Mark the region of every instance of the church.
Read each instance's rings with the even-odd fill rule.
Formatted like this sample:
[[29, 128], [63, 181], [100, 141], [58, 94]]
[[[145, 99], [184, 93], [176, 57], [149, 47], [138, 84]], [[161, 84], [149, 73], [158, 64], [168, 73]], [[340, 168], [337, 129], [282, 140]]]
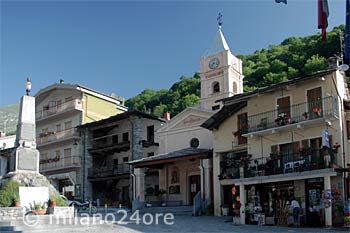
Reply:
[[156, 137], [159, 142], [159, 153], [151, 157], [144, 158], [130, 162], [134, 166], [133, 199], [138, 201], [138, 207], [173, 206], [194, 206], [193, 214], [197, 214], [200, 209], [205, 209], [213, 203], [213, 140], [211, 131], [200, 126], [214, 114], [220, 110], [222, 106], [219, 100], [230, 97], [243, 91], [242, 61], [232, 54], [221, 29], [220, 23], [215, 38], [210, 47], [200, 59], [201, 87], [201, 95], [200, 104], [196, 106], [187, 108], [173, 118], [168, 120], [156, 133]]

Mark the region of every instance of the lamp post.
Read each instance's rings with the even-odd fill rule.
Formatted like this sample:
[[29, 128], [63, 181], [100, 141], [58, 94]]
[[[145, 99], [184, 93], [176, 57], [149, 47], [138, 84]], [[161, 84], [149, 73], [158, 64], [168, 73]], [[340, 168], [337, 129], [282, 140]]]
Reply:
[[26, 94], [28, 97], [31, 89], [32, 84], [31, 83], [31, 79], [32, 78], [28, 77], [26, 83]]

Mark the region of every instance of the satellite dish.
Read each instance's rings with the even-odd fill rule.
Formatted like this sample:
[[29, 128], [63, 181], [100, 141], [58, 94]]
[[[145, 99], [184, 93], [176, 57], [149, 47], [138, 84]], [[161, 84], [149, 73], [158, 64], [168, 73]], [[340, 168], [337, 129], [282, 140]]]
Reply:
[[349, 69], [349, 65], [345, 64], [343, 64], [339, 66], [340, 70], [344, 71], [344, 72], [348, 70]]

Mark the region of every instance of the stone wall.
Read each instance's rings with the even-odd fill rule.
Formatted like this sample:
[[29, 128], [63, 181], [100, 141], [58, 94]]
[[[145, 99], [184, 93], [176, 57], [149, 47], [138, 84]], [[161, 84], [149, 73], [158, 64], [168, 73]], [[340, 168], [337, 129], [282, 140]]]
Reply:
[[137, 116], [132, 116], [131, 118], [130, 116], [131, 124], [131, 135], [130, 140], [131, 138], [131, 150], [132, 156], [131, 160], [134, 160], [141, 159], [143, 155], [143, 147], [142, 143], [143, 137], [143, 123], [141, 118]]
[[23, 217], [24, 212], [24, 208], [22, 207], [0, 207], [0, 220], [9, 219], [14, 219]]
[[74, 216], [74, 207], [53, 207], [53, 215], [58, 217], [62, 217], [73, 218]]

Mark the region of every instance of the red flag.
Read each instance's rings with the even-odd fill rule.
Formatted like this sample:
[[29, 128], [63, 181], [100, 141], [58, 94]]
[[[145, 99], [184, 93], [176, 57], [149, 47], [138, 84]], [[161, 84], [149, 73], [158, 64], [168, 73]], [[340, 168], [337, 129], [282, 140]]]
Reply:
[[329, 15], [328, 2], [327, 0], [318, 0], [318, 28], [321, 29], [322, 29], [322, 40], [326, 40], [326, 29], [328, 26], [328, 21], [327, 19]]

